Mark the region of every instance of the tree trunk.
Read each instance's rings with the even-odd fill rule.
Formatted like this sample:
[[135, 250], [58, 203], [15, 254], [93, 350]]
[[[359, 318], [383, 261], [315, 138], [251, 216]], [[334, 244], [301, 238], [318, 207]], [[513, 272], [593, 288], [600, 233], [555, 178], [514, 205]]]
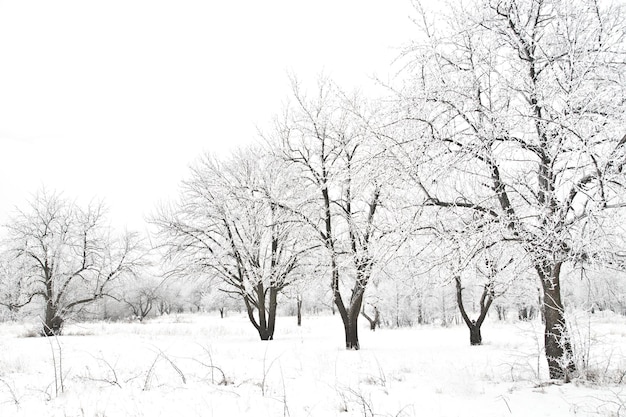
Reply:
[[271, 336], [267, 328], [260, 328], [258, 331], [260, 338], [263, 341], [267, 341], [272, 340], [272, 334]]
[[355, 314], [351, 310], [348, 315], [348, 322], [344, 323], [346, 346], [346, 350], [359, 350], [360, 348], [358, 337], [358, 321], [359, 313]]
[[300, 326], [301, 326], [302, 320], [302, 300], [300, 296], [298, 296], [297, 299], [297, 325]]
[[[545, 307], [543, 291], [542, 290], [543, 286], [539, 288], [538, 289], [538, 306], [541, 317], [542, 323], [546, 324], [545, 323], [546, 321], [545, 314]], [[542, 274], [540, 274], [540, 278], [543, 283]]]
[[481, 334], [480, 327], [479, 325], [474, 324], [469, 328], [470, 332], [470, 344], [474, 346], [475, 345], [481, 345], [482, 343], [482, 338]]
[[277, 303], [278, 289], [273, 285], [270, 289], [270, 297], [268, 315], [267, 329], [268, 339], [265, 340], [273, 340], [273, 337], [275, 329], [276, 313], [277, 307]]
[[542, 266], [537, 266], [536, 269], [540, 276], [543, 289], [543, 310], [545, 321], [544, 342], [545, 340], [545, 352], [548, 364], [549, 373], [550, 379], [559, 379], [569, 382], [571, 375], [576, 369], [573, 359], [573, 352], [569, 337], [560, 291], [560, 274], [562, 264], [558, 262], [552, 265], [546, 264]]
[[[266, 302], [265, 294], [263, 285], [259, 284], [256, 288], [257, 298], [256, 302], [252, 302], [248, 296], [243, 297], [244, 303], [246, 307], [248, 317], [250, 321], [256, 329], [262, 341], [273, 340], [273, 334], [274, 336], [277, 305], [277, 301], [278, 289], [272, 285], [269, 289], [269, 301]], [[258, 317], [258, 321], [255, 316], [255, 310]], [[266, 309], [267, 302], [269, 304]]]
[[358, 288], [359, 287], [355, 284], [348, 309], [344, 304], [339, 289], [339, 273], [334, 248], [331, 254], [332, 286], [334, 304], [338, 311], [344, 325], [346, 349], [351, 350], [359, 350], [358, 331], [357, 325], [361, 307], [363, 295], [363, 290]]
[[224, 307], [220, 308], [219, 307], [220, 317], [222, 320], [224, 317], [225, 309]]
[[63, 323], [63, 319], [58, 314], [58, 307], [54, 302], [54, 293], [53, 282], [51, 274], [51, 270], [48, 266], [47, 261], [44, 267], [45, 279], [45, 314], [42, 332], [42, 335], [47, 336], [51, 336], [60, 334]]
[[424, 323], [424, 319], [422, 302], [421, 301], [418, 303], [417, 312], [417, 321], [419, 325], [425, 324]]
[[[259, 332], [262, 328], [265, 335], [268, 327], [266, 316], [266, 310], [265, 291], [263, 283], [259, 282], [256, 287], [257, 298], [257, 302], [258, 326], [260, 327]], [[262, 340], [266, 340], [263, 335], [261, 335]]]
[[46, 304], [45, 315], [42, 332], [42, 336], [52, 336], [61, 334], [61, 332], [64, 320], [59, 316], [56, 306], [55, 307], [50, 299]]
[[396, 328], [399, 328], [401, 324], [400, 321], [400, 303], [399, 299], [400, 297], [399, 292], [397, 287], [396, 286], [396, 291], [395, 296], [396, 294], [395, 301], [395, 320]]
[[518, 319], [521, 321], [525, 321], [529, 320], [529, 311], [527, 306], [523, 306], [518, 309]]

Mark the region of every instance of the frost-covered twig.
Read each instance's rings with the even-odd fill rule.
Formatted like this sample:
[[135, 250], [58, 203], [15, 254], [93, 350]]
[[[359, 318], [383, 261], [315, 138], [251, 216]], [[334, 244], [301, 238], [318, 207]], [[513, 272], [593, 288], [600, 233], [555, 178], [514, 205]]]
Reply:
[[119, 383], [119, 379], [115, 367], [111, 363], [101, 356], [97, 357], [90, 355], [99, 362], [104, 363], [109, 370], [113, 378], [108, 377], [104, 377], [96, 378], [90, 375], [84, 378], [94, 381], [100, 382], [104, 382], [118, 387], [118, 388], [122, 388], [121, 384]]
[[0, 383], [1, 383], [5, 386], [6, 386], [11, 396], [11, 398], [16, 407], [19, 407], [19, 399], [17, 396], [15, 388], [11, 386], [8, 382], [1, 378], [0, 379]]
[[58, 348], [58, 366], [57, 363], [57, 355], [55, 354], [55, 350], [50, 337], [47, 338], [50, 345], [51, 352], [52, 362], [54, 373], [55, 395], [58, 396], [59, 394], [64, 392], [64, 378], [62, 364], [62, 348], [57, 336], [55, 333], [54, 338]]
[[263, 361], [263, 375], [262, 379], [261, 386], [262, 395], [265, 396], [267, 387], [266, 384], [267, 377], [269, 373], [269, 372], [274, 364], [280, 357], [280, 356], [275, 357], [270, 363], [267, 367], [266, 365], [267, 349], [266, 349], [264, 354]]
[[150, 382], [154, 373], [154, 368], [155, 370], [156, 365], [161, 358], [165, 359], [178, 374], [180, 377], [183, 384], [186, 384], [186, 377], [182, 371], [163, 351], [159, 350], [159, 353], [157, 354], [148, 371], [145, 378], [143, 390], [146, 391], [150, 388]]
[[209, 348], [201, 346], [204, 351], [208, 355], [209, 359], [209, 364], [205, 363], [196, 358], [193, 358], [194, 361], [210, 369], [211, 375], [211, 383], [215, 385], [215, 378], [214, 371], [217, 370], [221, 375], [221, 380], [217, 385], [228, 385], [228, 381], [223, 370], [219, 367], [215, 365], [213, 360], [213, 356]]

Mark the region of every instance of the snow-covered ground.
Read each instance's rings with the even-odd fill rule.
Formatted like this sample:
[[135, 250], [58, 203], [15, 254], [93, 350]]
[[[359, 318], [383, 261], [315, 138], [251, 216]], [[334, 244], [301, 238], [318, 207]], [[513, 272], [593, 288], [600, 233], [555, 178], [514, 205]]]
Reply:
[[401, 329], [385, 329], [370, 332], [362, 322], [361, 351], [345, 351], [342, 347], [342, 325], [339, 317], [305, 317], [302, 328], [296, 327], [294, 317], [279, 317], [275, 341], [262, 342], [244, 317], [220, 318], [200, 315], [178, 315], [137, 323], [85, 323], [68, 325], [64, 336], [56, 338], [24, 337], [32, 325], [0, 324], [0, 416], [372, 416], [615, 416], [626, 415], [626, 386], [618, 383], [626, 370], [626, 321], [618, 316], [576, 319], [575, 341], [581, 354], [588, 352], [596, 383], [576, 380], [569, 384], [548, 384], [541, 348], [541, 323], [485, 323], [483, 327], [484, 346], [469, 347], [469, 334], [465, 327], [442, 328], [429, 326]]

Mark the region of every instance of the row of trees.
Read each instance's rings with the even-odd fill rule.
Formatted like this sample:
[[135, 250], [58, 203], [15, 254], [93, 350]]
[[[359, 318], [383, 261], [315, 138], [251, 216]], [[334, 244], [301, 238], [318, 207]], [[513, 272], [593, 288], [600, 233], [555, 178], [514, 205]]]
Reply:
[[[626, 161], [626, 73], [625, 22], [620, 8], [594, 0], [477, 0], [454, 3], [446, 13], [432, 12], [416, 3], [418, 33], [401, 58], [406, 64], [400, 83], [386, 86], [388, 95], [378, 100], [346, 93], [325, 78], [309, 91], [293, 78], [291, 99], [256, 145], [239, 151], [222, 160], [206, 154], [194, 165], [177, 201], [159, 208], [150, 220], [158, 229], [160, 268], [167, 271], [166, 279], [201, 280], [240, 300], [263, 341], [273, 339], [280, 296], [287, 291], [295, 298], [299, 312], [304, 294], [315, 292], [322, 278], [343, 324], [346, 349], [359, 349], [358, 324], [370, 288], [368, 320], [375, 323], [379, 306], [376, 289], [395, 282], [396, 290], [446, 284], [453, 285], [461, 317], [470, 330], [471, 344], [481, 344], [480, 328], [491, 306], [504, 294], [520, 288], [531, 288], [530, 298], [540, 298], [545, 327], [545, 351], [551, 378], [566, 378], [575, 369], [561, 290], [562, 274], [624, 269], [624, 165]], [[84, 209], [43, 196], [8, 225], [10, 262], [2, 266], [6, 277], [21, 277], [4, 305], [15, 310], [39, 295], [45, 301], [45, 333], [58, 331], [65, 313], [108, 294], [115, 280], [146, 274], [147, 252], [132, 233], [116, 239], [102, 227], [99, 207]], [[475, 320], [466, 307], [468, 287], [480, 286]], [[423, 317], [421, 301], [414, 312], [419, 323]]]
[[[324, 80], [311, 98], [294, 81], [292, 102], [276, 121], [274, 129], [264, 136], [270, 166], [282, 167], [281, 178], [290, 178], [298, 192], [280, 193], [281, 189], [239, 183], [253, 204], [263, 204], [283, 218], [271, 217], [269, 231], [281, 224], [300, 225], [316, 244], [299, 255], [318, 246], [323, 249], [315, 262], [328, 271], [333, 299], [345, 327], [346, 347], [358, 349], [357, 321], [372, 274], [388, 264], [387, 256], [398, 251], [409, 240], [427, 269], [438, 268], [455, 280], [461, 314], [472, 331], [472, 341], [480, 343], [480, 326], [497, 293], [498, 276], [534, 272], [540, 284], [545, 324], [545, 346], [551, 378], [562, 378], [575, 369], [568, 335], [560, 284], [563, 267], [623, 266], [623, 231], [620, 220], [623, 215], [626, 138], [623, 128], [626, 100], [624, 22], [619, 9], [596, 1], [511, 0], [464, 2], [454, 5], [447, 16], [435, 16], [417, 4], [419, 36], [405, 54], [409, 70], [401, 87], [393, 86], [384, 106], [344, 94]], [[485, 280], [477, 321], [470, 320], [462, 305], [462, 278], [469, 270], [480, 271]], [[233, 249], [234, 265], [241, 269], [243, 264]]]

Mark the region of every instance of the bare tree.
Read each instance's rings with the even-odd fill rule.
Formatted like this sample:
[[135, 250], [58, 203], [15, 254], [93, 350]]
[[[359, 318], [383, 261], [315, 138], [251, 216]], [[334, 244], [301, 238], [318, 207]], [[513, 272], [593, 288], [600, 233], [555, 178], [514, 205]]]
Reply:
[[43, 335], [60, 334], [64, 320], [68, 314], [107, 295], [112, 282], [127, 274], [134, 274], [137, 268], [142, 266], [143, 249], [138, 235], [127, 233], [117, 238], [105, 224], [104, 208], [101, 204], [91, 205], [84, 209], [56, 194], [49, 194], [44, 191], [36, 194], [25, 210], [18, 211], [8, 224], [9, 250], [20, 265], [21, 282], [27, 286], [29, 293], [27, 301], [40, 296], [44, 301]]
[[513, 258], [502, 261], [500, 257], [493, 256], [492, 247], [480, 252], [473, 263], [477, 277], [481, 282], [481, 293], [478, 308], [479, 306], [478, 316], [475, 320], [470, 318], [467, 312], [464, 302], [462, 293], [464, 289], [462, 279], [463, 275], [461, 267], [456, 271], [454, 278], [455, 282], [456, 296], [457, 304], [463, 320], [470, 332], [470, 345], [482, 345], [482, 340], [481, 327], [494, 300], [498, 297], [502, 295], [508, 286], [505, 282], [498, 280], [499, 276], [513, 263]]
[[311, 290], [323, 284], [317, 277], [319, 265], [319, 252], [312, 251], [301, 257], [300, 266], [297, 272], [298, 276], [288, 288], [285, 294], [288, 298], [295, 301], [295, 313], [298, 327], [302, 325], [302, 318], [305, 302], [310, 303], [313, 297], [318, 296]]
[[[385, 264], [380, 278], [373, 281], [373, 285], [369, 293], [370, 303], [378, 308], [381, 316], [380, 320], [387, 326], [397, 327], [410, 326], [417, 324], [428, 324], [433, 322], [441, 305], [435, 292], [448, 281], [440, 279], [441, 271], [441, 259], [435, 236], [429, 231], [411, 229], [412, 217], [404, 216], [403, 220], [399, 218], [396, 222], [405, 229], [409, 230], [409, 236]], [[406, 194], [411, 193], [407, 189]], [[416, 212], [414, 207], [411, 211]]]
[[609, 213], [624, 206], [623, 194], [626, 141], [623, 122], [626, 111], [626, 66], [624, 20], [623, 10], [596, 0], [477, 0], [457, 3], [437, 12], [437, 21], [416, 2], [421, 37], [408, 50], [412, 78], [399, 92], [399, 123], [394, 126], [412, 132], [410, 137], [395, 129], [396, 152], [424, 198], [424, 206], [453, 213], [466, 224], [471, 223], [477, 231], [488, 225], [498, 225], [500, 240], [522, 247], [541, 283], [545, 318], [545, 350], [551, 378], [567, 379], [574, 369], [572, 349], [568, 336], [560, 285], [562, 267], [567, 263], [616, 261]]
[[123, 304], [129, 308], [134, 317], [142, 321], [157, 307], [159, 300], [162, 296], [162, 289], [165, 282], [165, 278], [148, 275], [144, 272], [123, 287], [122, 293], [117, 297]]
[[[372, 133], [362, 116], [369, 112], [358, 98], [348, 98], [327, 79], [321, 79], [314, 96], [307, 96], [297, 81], [292, 80], [293, 102], [282, 117], [277, 119], [275, 128], [268, 141], [275, 145], [275, 150], [279, 157], [288, 163], [299, 183], [300, 194], [295, 202], [279, 201], [278, 205], [295, 214], [299, 220], [313, 232], [326, 251], [331, 278], [330, 283], [334, 303], [343, 321], [346, 349], [359, 349], [358, 330], [358, 321], [365, 291], [371, 278], [373, 270], [388, 247], [380, 243], [388, 234], [383, 226], [385, 217], [381, 208], [385, 195], [386, 180], [382, 160], [379, 156]], [[349, 290], [349, 296], [342, 295], [342, 291]]]
[[193, 167], [191, 179], [184, 183], [180, 202], [176, 207], [163, 211], [153, 220], [161, 229], [163, 242], [169, 250], [171, 256], [177, 258], [183, 274], [196, 274], [207, 277], [218, 276], [223, 284], [222, 290], [240, 297], [244, 303], [250, 321], [257, 330], [262, 340], [273, 340], [274, 334], [278, 296], [292, 281], [299, 257], [308, 247], [303, 239], [298, 239], [294, 225], [284, 211], [264, 197], [284, 189], [286, 177], [282, 176], [279, 165], [271, 163], [262, 157], [259, 149], [248, 149], [237, 154], [227, 161], [220, 161], [206, 155]]
[[220, 290], [210, 285], [209, 284], [203, 293], [202, 302], [203, 308], [208, 311], [213, 311], [217, 310], [220, 314], [220, 318], [225, 318], [229, 310], [236, 310], [238, 305], [243, 303], [241, 298]]

